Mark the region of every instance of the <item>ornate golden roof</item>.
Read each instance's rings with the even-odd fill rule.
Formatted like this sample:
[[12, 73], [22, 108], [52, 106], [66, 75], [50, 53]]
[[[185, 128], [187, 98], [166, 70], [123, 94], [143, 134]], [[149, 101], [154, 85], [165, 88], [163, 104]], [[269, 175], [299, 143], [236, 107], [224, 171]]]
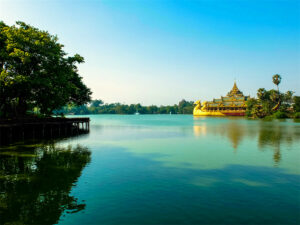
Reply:
[[236, 84], [236, 83], [235, 81], [232, 89], [227, 95], [229, 97], [237, 96], [241, 97], [245, 96], [243, 94], [238, 88]]
[[246, 107], [245, 102], [250, 97], [248, 96], [244, 96], [243, 94], [238, 88], [236, 84], [236, 82], [235, 81], [232, 89], [224, 98], [222, 95], [220, 99], [213, 99], [213, 101], [207, 101], [207, 106], [210, 107], [233, 107]]

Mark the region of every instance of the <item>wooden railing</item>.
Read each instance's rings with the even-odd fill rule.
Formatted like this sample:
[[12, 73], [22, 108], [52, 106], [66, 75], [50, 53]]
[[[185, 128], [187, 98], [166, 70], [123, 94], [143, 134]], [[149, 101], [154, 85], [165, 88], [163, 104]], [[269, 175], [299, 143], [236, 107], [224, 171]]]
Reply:
[[86, 117], [80, 118], [33, 118], [11, 119], [0, 119], [0, 143], [10, 143], [18, 140], [46, 138], [54, 138], [59, 137], [72, 136], [84, 133], [88, 133], [90, 129], [90, 119]]

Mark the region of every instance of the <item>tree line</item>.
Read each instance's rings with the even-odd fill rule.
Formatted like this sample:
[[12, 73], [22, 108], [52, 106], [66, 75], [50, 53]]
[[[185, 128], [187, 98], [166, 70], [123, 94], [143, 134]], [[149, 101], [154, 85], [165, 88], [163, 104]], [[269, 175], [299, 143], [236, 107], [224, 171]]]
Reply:
[[[259, 88], [257, 92], [257, 98], [249, 98], [246, 102], [247, 107], [246, 110], [246, 117], [253, 118], [266, 118], [270, 119], [275, 118], [279, 119], [284, 118], [300, 118], [300, 96], [294, 96], [294, 91], [288, 91], [284, 93], [279, 91], [279, 85], [282, 79], [280, 75], [277, 74], [273, 76], [273, 83], [277, 86], [277, 90], [273, 89], [267, 90], [264, 88]], [[137, 113], [142, 114], [192, 114], [194, 106], [192, 101], [183, 100], [172, 106], [157, 106], [153, 105], [149, 106], [143, 106], [140, 104], [134, 104], [128, 105], [119, 103], [105, 104], [102, 100], [98, 99], [99, 100], [92, 100], [89, 104], [81, 105], [82, 106], [69, 105], [53, 112], [57, 115], [72, 114], [76, 115], [93, 114], [133, 114]]]
[[130, 105], [118, 103], [106, 104], [100, 99], [95, 99], [97, 100], [92, 100], [89, 104], [85, 104], [80, 106], [73, 105], [69, 105], [65, 106], [59, 110], [55, 110], [53, 114], [60, 115], [71, 114], [75, 115], [94, 114], [133, 114], [137, 113], [142, 114], [192, 114], [194, 106], [193, 105], [193, 101], [187, 101], [183, 99], [177, 104], [165, 106], [157, 106], [153, 105], [149, 106], [143, 106], [140, 104], [130, 104]]

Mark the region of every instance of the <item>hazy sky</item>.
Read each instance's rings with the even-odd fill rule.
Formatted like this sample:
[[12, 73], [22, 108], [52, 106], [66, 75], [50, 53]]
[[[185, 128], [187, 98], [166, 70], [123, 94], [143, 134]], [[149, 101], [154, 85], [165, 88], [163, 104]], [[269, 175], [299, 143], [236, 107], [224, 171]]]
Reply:
[[93, 98], [100, 98], [106, 102], [141, 103], [146, 105], [157, 104], [177, 104], [181, 99], [192, 100], [210, 100], [215, 97], [224, 96], [232, 88], [235, 77], [238, 86], [245, 94], [254, 96], [258, 88], [263, 87], [269, 89], [274, 88], [272, 81], [272, 75], [276, 73], [281, 74], [283, 79], [280, 87], [282, 91], [293, 90], [300, 96], [300, 1], [296, 0], [277, 1], [269, 0], [238, 0], [230, 1], [222, 0], [218, 1], [208, 0], [191, 1], [151, 0], [109, 0], [105, 1], [87, 0], [0, 0], [0, 19], [11, 26], [18, 19], [58, 36], [61, 43], [65, 45], [65, 51], [71, 54], [78, 53], [84, 57], [86, 62], [79, 67], [85, 83], [93, 90]]

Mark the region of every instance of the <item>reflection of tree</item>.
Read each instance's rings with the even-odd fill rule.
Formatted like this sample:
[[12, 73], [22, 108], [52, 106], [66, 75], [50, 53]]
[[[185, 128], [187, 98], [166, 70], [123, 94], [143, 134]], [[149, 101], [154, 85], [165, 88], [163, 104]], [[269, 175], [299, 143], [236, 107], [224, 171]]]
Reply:
[[90, 160], [90, 151], [86, 148], [79, 146], [73, 148], [69, 147], [65, 148], [55, 147], [55, 145], [44, 145], [46, 146], [28, 148], [28, 149], [20, 151], [17, 149], [13, 151], [0, 151], [0, 224], [53, 224], [57, 223], [59, 218], [63, 211], [74, 213], [79, 211], [85, 208], [85, 204], [79, 204], [76, 198], [69, 195], [73, 184], [75, 183], [80, 175], [82, 170]]
[[258, 144], [260, 148], [264, 148], [265, 146], [269, 146], [273, 147], [274, 151], [273, 157], [275, 164], [279, 163], [281, 159], [281, 155], [280, 148], [281, 143], [293, 143], [293, 139], [297, 138], [295, 136], [296, 132], [294, 126], [285, 126], [280, 123], [266, 122], [262, 122], [261, 124], [260, 122], [260, 127], [258, 139]]
[[294, 124], [290, 124], [283, 122], [274, 121], [270, 122], [266, 121], [248, 121], [244, 119], [234, 119], [229, 118], [228, 121], [224, 120], [220, 121], [220, 123], [212, 123], [210, 124], [201, 120], [194, 120], [194, 125], [193, 130], [195, 136], [198, 136], [210, 134], [223, 136], [228, 138], [232, 144], [233, 148], [237, 149], [239, 144], [242, 142], [243, 138], [253, 138], [257, 137], [258, 147], [263, 150], [267, 145], [272, 148], [274, 152], [273, 157], [275, 164], [279, 163], [281, 159], [281, 155], [280, 148], [281, 144], [290, 144], [299, 137], [299, 126], [295, 126]]

